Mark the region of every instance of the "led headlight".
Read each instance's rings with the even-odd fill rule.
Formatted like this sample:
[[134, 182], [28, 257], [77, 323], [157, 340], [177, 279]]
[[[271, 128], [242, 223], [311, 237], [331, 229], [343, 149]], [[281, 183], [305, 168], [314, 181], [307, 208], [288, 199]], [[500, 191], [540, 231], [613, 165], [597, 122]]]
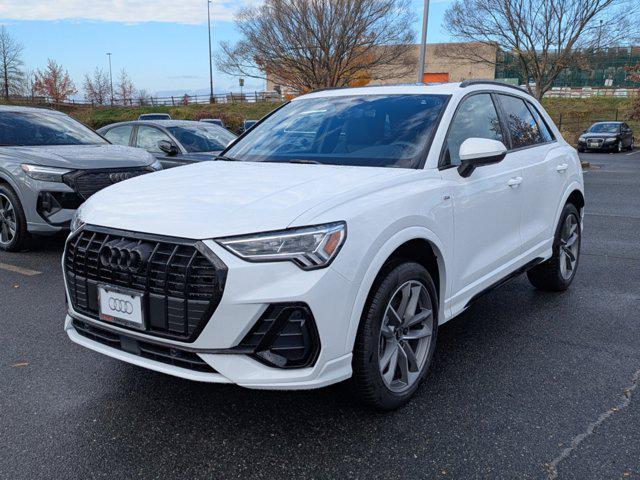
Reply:
[[244, 236], [217, 239], [217, 242], [236, 255], [244, 260], [258, 262], [291, 261], [304, 270], [309, 270], [326, 267], [337, 255], [346, 238], [346, 222], [337, 222], [328, 224], [284, 230]]
[[40, 166], [38, 165], [22, 164], [21, 167], [25, 174], [35, 180], [54, 182], [63, 182], [62, 176], [65, 174], [70, 172], [71, 170], [59, 168]]
[[85, 222], [81, 219], [80, 213], [80, 209], [77, 209], [74, 214], [70, 223], [70, 232], [73, 233], [83, 226]]

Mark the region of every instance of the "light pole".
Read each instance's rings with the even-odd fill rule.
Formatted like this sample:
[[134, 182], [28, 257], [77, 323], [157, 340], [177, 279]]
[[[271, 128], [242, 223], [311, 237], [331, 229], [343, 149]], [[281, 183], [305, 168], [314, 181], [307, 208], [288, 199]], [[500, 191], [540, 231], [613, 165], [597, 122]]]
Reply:
[[208, 25], [209, 59], [210, 81], [210, 103], [214, 103], [213, 81], [212, 62], [212, 57], [211, 34], [211, 30], [210, 9], [210, 5], [212, 2], [211, 0], [207, 0], [207, 11]]
[[422, 36], [421, 41], [419, 62], [418, 77], [418, 83], [422, 83], [424, 80], [424, 76], [426, 57], [427, 30], [428, 22], [429, 4], [429, 0], [424, 0], [424, 10], [423, 17]]
[[110, 87], [111, 105], [113, 105], [114, 101], [113, 83], [112, 72], [111, 53], [107, 51], [106, 55], [108, 56], [109, 60], [109, 69], [110, 83]]

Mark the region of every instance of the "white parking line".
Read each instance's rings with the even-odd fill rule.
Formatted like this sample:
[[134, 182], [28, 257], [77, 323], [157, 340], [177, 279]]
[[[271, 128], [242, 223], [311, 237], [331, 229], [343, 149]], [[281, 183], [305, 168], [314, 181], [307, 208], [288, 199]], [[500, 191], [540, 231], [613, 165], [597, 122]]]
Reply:
[[36, 276], [41, 274], [42, 272], [30, 269], [8, 264], [2, 263], [0, 261], [0, 269], [3, 270], [9, 271], [27, 276]]
[[640, 150], [637, 150], [633, 151], [629, 153], [626, 154], [626, 156], [634, 155], [640, 153]]

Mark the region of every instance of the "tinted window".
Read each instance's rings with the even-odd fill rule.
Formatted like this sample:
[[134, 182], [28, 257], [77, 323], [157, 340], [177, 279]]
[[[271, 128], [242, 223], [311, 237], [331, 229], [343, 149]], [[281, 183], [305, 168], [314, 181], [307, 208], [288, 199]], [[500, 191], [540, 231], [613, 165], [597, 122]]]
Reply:
[[276, 162], [301, 161], [340, 165], [397, 167], [414, 168], [418, 166], [425, 148], [433, 134], [440, 114], [448, 97], [440, 95], [367, 95], [363, 96], [341, 96], [295, 100], [283, 107], [251, 130], [242, 140], [227, 151], [227, 155], [240, 160]]
[[616, 123], [598, 123], [591, 126], [588, 130], [588, 132], [595, 133], [618, 133], [620, 130], [620, 124]]
[[110, 142], [115, 144], [128, 146], [130, 142], [130, 138], [133, 127], [132, 125], [126, 125], [124, 126], [115, 127], [107, 131], [104, 135]]
[[527, 106], [524, 100], [513, 96], [499, 95], [500, 100], [505, 114], [512, 142], [512, 148], [520, 148], [529, 146], [544, 142], [544, 140], [537, 123]]
[[157, 128], [143, 125], [140, 125], [138, 128], [136, 145], [139, 147], [151, 152], [160, 153], [161, 151], [157, 144], [162, 140], [166, 140], [170, 141], [170, 137]]
[[498, 115], [490, 94], [478, 94], [465, 99], [460, 105], [457, 110], [449, 131], [446, 142], [447, 149], [446, 154], [445, 164], [460, 165], [459, 151], [462, 144], [467, 138], [483, 138], [501, 141], [504, 141]]
[[106, 144], [105, 140], [94, 132], [80, 123], [63, 114], [52, 113], [46, 112], [0, 112], [0, 145], [12, 146], [71, 145]]
[[543, 139], [543, 141], [548, 142], [554, 140], [554, 137], [548, 126], [536, 108], [532, 104], [527, 104], [536, 121], [539, 128], [540, 133]]
[[236, 137], [236, 136], [223, 128], [212, 124], [204, 124], [202, 125], [192, 126], [184, 127], [186, 126], [167, 127], [167, 129], [182, 145], [188, 152], [207, 152], [220, 151], [226, 148]]

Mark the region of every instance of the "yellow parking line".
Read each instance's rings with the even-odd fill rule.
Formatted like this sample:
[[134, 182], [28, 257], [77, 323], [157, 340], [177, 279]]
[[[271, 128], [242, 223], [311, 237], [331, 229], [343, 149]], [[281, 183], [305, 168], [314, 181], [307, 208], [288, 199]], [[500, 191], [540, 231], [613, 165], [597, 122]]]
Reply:
[[0, 269], [17, 273], [27, 276], [34, 276], [39, 275], [43, 272], [20, 267], [13, 265], [2, 263], [0, 261]]

